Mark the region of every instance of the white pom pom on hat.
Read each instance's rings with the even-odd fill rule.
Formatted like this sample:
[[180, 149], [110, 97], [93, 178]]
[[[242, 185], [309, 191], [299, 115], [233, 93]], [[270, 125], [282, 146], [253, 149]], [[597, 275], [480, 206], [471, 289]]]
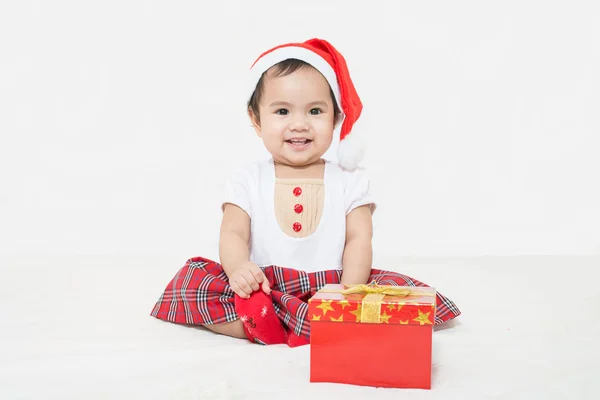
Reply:
[[350, 170], [356, 169], [364, 157], [365, 149], [361, 139], [351, 129], [361, 115], [363, 106], [351, 79], [345, 59], [331, 44], [322, 39], [314, 38], [301, 43], [290, 43], [277, 46], [261, 54], [251, 67], [250, 93], [253, 93], [263, 73], [273, 66], [288, 59], [297, 59], [308, 63], [320, 72], [327, 80], [333, 92], [338, 106], [341, 111], [341, 128], [339, 132], [338, 162], [342, 168]]

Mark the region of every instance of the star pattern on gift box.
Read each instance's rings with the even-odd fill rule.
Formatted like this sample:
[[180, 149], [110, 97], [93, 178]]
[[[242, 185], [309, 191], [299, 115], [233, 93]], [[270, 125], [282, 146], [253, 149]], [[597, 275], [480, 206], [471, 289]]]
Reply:
[[335, 311], [335, 310], [332, 306], [332, 300], [322, 300], [320, 305], [316, 307], [322, 310], [322, 315], [326, 315], [328, 311]]
[[[377, 322], [382, 324], [419, 325], [433, 325], [435, 314], [435, 304], [430, 303], [436, 299], [423, 301], [423, 297], [420, 296], [414, 300], [403, 297], [388, 296], [381, 304], [379, 316]], [[316, 299], [311, 301], [310, 310], [311, 321], [352, 322], [361, 322], [362, 314], [362, 302], [365, 295], [357, 294], [352, 294], [336, 299]]]
[[421, 325], [427, 324], [431, 324], [431, 321], [429, 320], [429, 316], [431, 312], [423, 313], [419, 308], [418, 313], [418, 317], [414, 318], [413, 321], [417, 322]]
[[389, 319], [391, 318], [391, 315], [387, 315], [385, 312], [380, 316], [381, 322], [385, 323], [389, 323]]
[[350, 304], [347, 300], [342, 300], [338, 302], [338, 303], [341, 307], [343, 311], [346, 307], [350, 306]]
[[359, 303], [357, 307], [355, 310], [351, 311], [350, 310], [350, 314], [354, 315], [356, 318], [355, 322], [360, 322], [361, 317], [362, 313], [362, 305], [360, 304]]

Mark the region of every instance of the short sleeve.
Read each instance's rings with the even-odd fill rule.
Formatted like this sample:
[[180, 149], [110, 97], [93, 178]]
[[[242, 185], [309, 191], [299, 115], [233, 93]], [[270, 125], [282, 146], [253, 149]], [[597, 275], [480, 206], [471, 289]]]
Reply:
[[347, 215], [356, 208], [365, 205], [370, 205], [372, 214], [377, 206], [371, 192], [370, 184], [370, 180], [365, 170], [363, 169], [358, 169], [347, 174], [345, 192], [345, 199], [346, 215]]
[[225, 183], [225, 192], [221, 207], [223, 211], [225, 204], [229, 203], [237, 206], [244, 210], [252, 218], [251, 194], [252, 180], [252, 176], [250, 172], [245, 170], [239, 170]]

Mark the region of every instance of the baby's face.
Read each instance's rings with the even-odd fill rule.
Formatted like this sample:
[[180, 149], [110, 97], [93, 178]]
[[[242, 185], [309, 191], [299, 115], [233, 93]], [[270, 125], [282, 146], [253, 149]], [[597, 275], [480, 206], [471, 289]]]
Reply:
[[288, 75], [280, 77], [266, 77], [263, 90], [262, 100], [259, 106], [260, 124], [255, 124], [256, 133], [262, 138], [267, 149], [272, 155], [275, 161], [294, 166], [301, 166], [310, 164], [319, 160], [331, 145], [333, 136], [334, 124], [334, 107], [330, 92], [330, 88], [325, 78], [317, 71], [311, 68], [302, 68]]

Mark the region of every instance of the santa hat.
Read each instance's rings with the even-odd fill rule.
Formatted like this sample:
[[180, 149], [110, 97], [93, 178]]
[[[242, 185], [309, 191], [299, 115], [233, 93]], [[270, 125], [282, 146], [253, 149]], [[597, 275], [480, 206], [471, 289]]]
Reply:
[[357, 167], [364, 155], [364, 149], [355, 133], [352, 133], [352, 127], [361, 114], [363, 106], [351, 79], [344, 57], [327, 41], [320, 39], [311, 39], [302, 43], [292, 43], [280, 45], [261, 54], [251, 67], [251, 93], [253, 93], [263, 73], [276, 64], [288, 59], [297, 59], [308, 63], [322, 74], [326, 79], [335, 96], [335, 100], [341, 112], [341, 128], [339, 133], [338, 162], [343, 168], [352, 170]]

